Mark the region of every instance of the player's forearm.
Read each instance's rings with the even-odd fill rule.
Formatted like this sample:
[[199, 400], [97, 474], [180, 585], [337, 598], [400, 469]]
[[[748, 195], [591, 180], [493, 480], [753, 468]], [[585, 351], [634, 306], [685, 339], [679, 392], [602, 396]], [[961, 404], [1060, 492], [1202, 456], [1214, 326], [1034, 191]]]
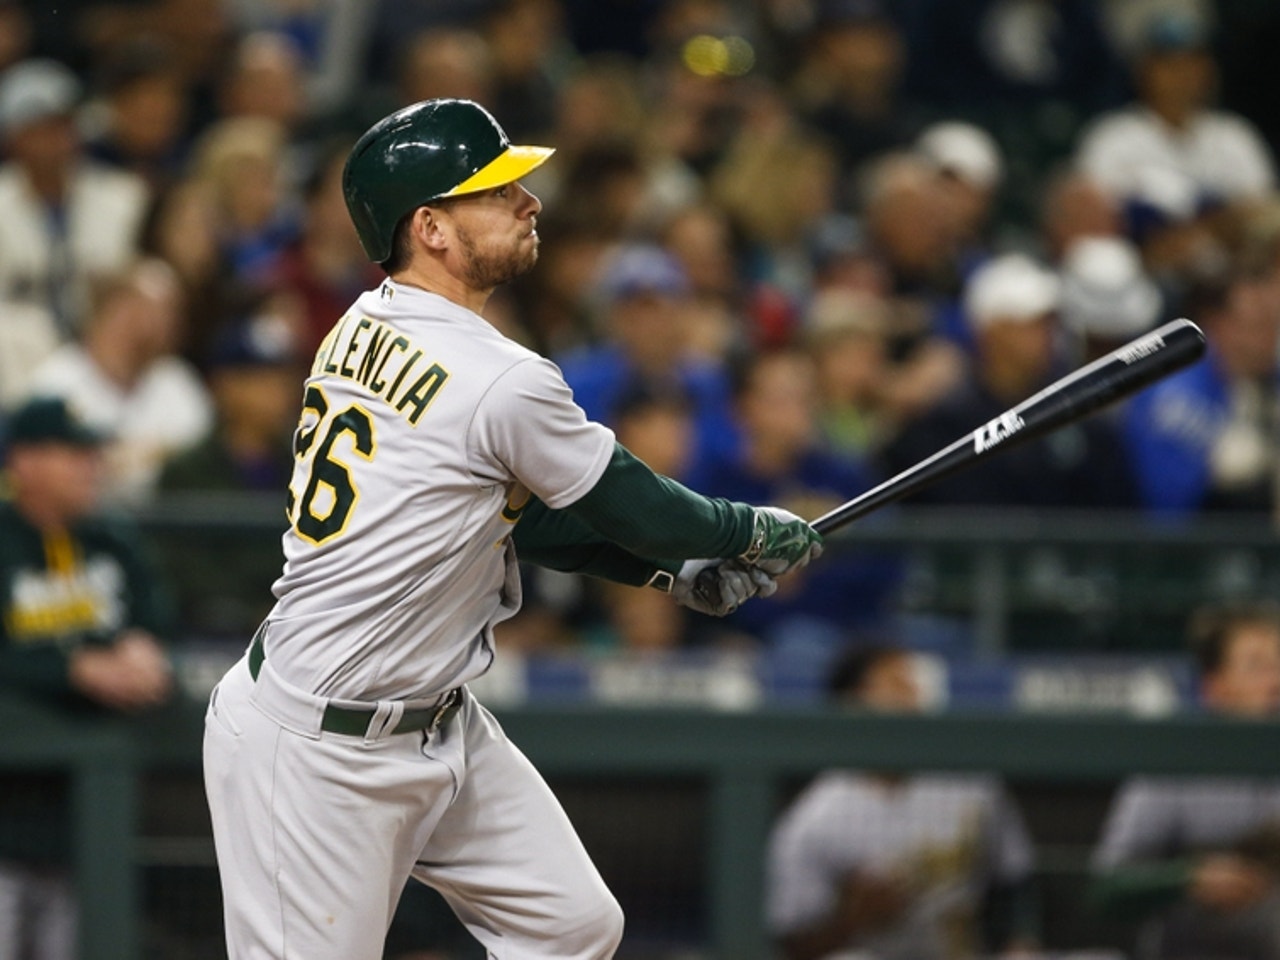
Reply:
[[601, 536], [570, 512], [550, 509], [537, 498], [532, 498], [522, 514], [513, 534], [518, 557], [522, 560], [562, 572], [582, 574], [636, 586], [646, 584], [657, 569], [672, 569], [670, 565], [657, 563], [637, 556]]
[[755, 516], [751, 507], [722, 499], [705, 497], [664, 476], [656, 474], [619, 444], [606, 470], [591, 491], [565, 509], [600, 535], [639, 556], [668, 558], [675, 560], [736, 556], [749, 549]]

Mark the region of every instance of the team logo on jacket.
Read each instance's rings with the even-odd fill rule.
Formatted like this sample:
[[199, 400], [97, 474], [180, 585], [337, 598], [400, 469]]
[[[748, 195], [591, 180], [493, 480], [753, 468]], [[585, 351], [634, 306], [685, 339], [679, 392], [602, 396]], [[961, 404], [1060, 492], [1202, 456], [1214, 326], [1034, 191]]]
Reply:
[[1022, 418], [1015, 411], [1008, 411], [974, 431], [974, 442], [975, 452], [981, 453], [994, 447], [1022, 429], [1025, 424]]

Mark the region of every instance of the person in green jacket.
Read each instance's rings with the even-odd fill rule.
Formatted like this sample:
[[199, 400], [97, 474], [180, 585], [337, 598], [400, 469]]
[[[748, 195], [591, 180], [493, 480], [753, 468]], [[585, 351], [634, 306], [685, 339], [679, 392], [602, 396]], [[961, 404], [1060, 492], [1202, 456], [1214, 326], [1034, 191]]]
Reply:
[[[166, 701], [174, 691], [171, 664], [160, 642], [162, 608], [158, 584], [148, 569], [137, 539], [123, 523], [94, 514], [102, 478], [102, 437], [86, 428], [61, 399], [36, 398], [19, 407], [8, 421], [4, 460], [9, 495], [0, 501], [0, 697], [33, 699], [44, 706], [87, 719], [105, 713], [136, 713]], [[65, 784], [58, 778], [24, 778], [20, 782], [7, 777], [0, 793], [0, 901], [0, 956], [19, 956], [23, 941], [37, 940], [35, 957], [70, 960], [75, 954], [75, 900], [65, 866], [68, 857]]]

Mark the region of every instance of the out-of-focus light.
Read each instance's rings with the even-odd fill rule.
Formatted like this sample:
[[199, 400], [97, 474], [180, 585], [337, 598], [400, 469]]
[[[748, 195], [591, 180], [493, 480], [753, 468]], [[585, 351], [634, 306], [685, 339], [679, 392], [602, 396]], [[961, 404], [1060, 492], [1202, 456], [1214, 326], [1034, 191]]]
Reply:
[[742, 76], [751, 70], [755, 62], [754, 48], [746, 39], [736, 36], [722, 38], [709, 35], [699, 35], [688, 39], [682, 50], [682, 59], [686, 67], [696, 75], [708, 77], [721, 76]]

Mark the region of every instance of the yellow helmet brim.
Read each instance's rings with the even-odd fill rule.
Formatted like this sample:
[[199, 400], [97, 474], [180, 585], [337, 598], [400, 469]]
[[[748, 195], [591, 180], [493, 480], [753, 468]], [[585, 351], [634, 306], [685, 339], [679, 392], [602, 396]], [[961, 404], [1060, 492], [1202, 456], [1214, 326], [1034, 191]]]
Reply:
[[555, 152], [554, 148], [534, 146], [517, 146], [513, 145], [484, 167], [442, 196], [451, 197], [483, 191], [517, 181], [541, 165]]

